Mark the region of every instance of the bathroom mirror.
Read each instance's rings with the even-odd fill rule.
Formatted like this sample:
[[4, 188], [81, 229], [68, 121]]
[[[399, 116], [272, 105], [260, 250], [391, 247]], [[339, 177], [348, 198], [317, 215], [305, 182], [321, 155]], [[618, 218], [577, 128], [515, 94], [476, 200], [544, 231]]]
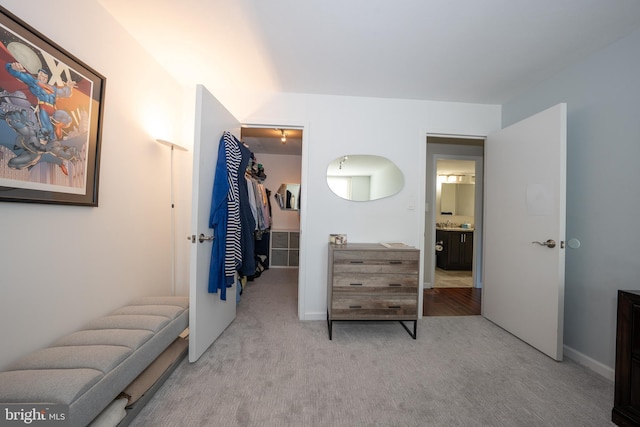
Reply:
[[283, 210], [299, 210], [300, 188], [300, 184], [294, 183], [282, 183], [278, 190], [274, 195], [279, 207]]
[[445, 214], [467, 216], [474, 216], [474, 210], [475, 185], [467, 183], [442, 183], [440, 202], [440, 214]]
[[327, 169], [327, 183], [332, 192], [343, 199], [354, 201], [366, 201], [375, 200], [391, 196], [397, 193], [403, 188], [404, 180], [402, 172], [391, 160], [380, 156], [370, 155], [343, 155], [330, 163]]

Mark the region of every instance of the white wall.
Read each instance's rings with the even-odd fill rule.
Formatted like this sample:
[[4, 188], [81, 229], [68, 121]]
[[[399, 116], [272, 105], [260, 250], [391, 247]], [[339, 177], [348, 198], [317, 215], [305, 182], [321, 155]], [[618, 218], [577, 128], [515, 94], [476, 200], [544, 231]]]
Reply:
[[[280, 209], [277, 202], [273, 196], [282, 183], [301, 183], [301, 156], [295, 155], [278, 155], [257, 153], [255, 155], [257, 162], [263, 164], [267, 177], [263, 183], [271, 192], [271, 202], [272, 210], [273, 230], [300, 230], [300, 217], [298, 211], [287, 211]], [[304, 197], [303, 193], [300, 197]]]
[[[39, 348], [138, 296], [170, 293], [169, 150], [153, 141], [158, 137], [192, 146], [194, 91], [171, 80], [96, 3], [66, 0], [34, 6], [21, 0], [6, 0], [2, 4], [107, 77], [100, 183], [100, 207], [96, 208], [1, 203], [0, 231], [6, 248], [0, 266], [4, 276], [0, 293], [0, 334], [11, 345], [1, 347], [0, 369], [24, 353]], [[402, 241], [419, 247], [424, 227], [426, 132], [484, 136], [500, 127], [500, 106], [314, 95], [247, 93], [238, 94], [220, 90], [222, 103], [244, 123], [269, 123], [304, 127], [301, 178], [303, 185], [302, 210], [301, 298], [300, 315], [302, 319], [324, 319], [326, 315], [326, 284], [327, 242], [329, 233], [346, 233], [352, 242]], [[384, 156], [392, 160], [404, 173], [405, 187], [398, 195], [373, 202], [355, 203], [338, 198], [327, 187], [325, 177], [327, 164], [338, 156], [355, 152]], [[176, 238], [178, 294], [187, 294], [189, 234], [191, 152], [176, 152], [177, 210]], [[67, 25], [70, 10], [77, 19]]]
[[86, 322], [140, 296], [170, 294], [170, 211], [169, 150], [154, 141], [158, 137], [177, 141], [190, 132], [183, 130], [185, 119], [182, 112], [184, 89], [157, 66], [151, 58], [94, 2], [63, 0], [35, 4], [21, 0], [3, 0], [3, 6], [107, 78], [99, 185], [99, 208], [13, 203], [0, 203], [0, 233], [2, 240], [0, 303], [0, 336], [3, 342], [0, 351], [0, 370], [23, 354], [46, 345], [63, 335], [79, 328]]
[[[293, 125], [306, 124], [304, 132], [302, 173], [303, 191], [302, 207], [303, 211], [301, 265], [303, 270], [300, 315], [303, 319], [326, 319], [327, 236], [332, 233], [346, 233], [350, 242], [402, 241], [419, 247], [424, 226], [426, 132], [477, 135], [484, 135], [500, 128], [500, 106], [314, 95], [277, 94], [263, 95], [240, 99], [231, 98], [223, 101], [242, 122]], [[328, 188], [325, 178], [327, 165], [336, 158], [353, 152], [384, 156], [393, 161], [404, 173], [405, 187], [397, 196], [370, 202], [351, 202], [338, 198]]]
[[505, 126], [561, 102], [566, 102], [568, 111], [567, 166], [567, 239], [576, 238], [582, 242], [578, 249], [567, 248], [566, 265], [564, 340], [566, 353], [611, 377], [615, 364], [615, 346], [617, 289], [640, 289], [638, 254], [639, 228], [634, 225], [634, 216], [640, 209], [637, 184], [640, 180], [640, 170], [637, 165], [640, 154], [640, 83], [640, 30], [635, 32], [566, 70], [504, 106], [504, 118]]

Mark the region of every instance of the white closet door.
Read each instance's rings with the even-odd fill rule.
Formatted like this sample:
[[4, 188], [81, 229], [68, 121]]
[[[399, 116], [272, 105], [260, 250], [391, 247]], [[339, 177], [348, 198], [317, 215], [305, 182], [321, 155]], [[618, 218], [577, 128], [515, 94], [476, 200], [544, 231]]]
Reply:
[[204, 86], [198, 85], [196, 97], [195, 133], [193, 166], [191, 235], [196, 237], [192, 240], [190, 258], [190, 310], [189, 361], [194, 363], [236, 317], [236, 284], [227, 290], [227, 301], [220, 300], [219, 294], [208, 293], [208, 278], [212, 244], [211, 239], [200, 242], [198, 237], [202, 234], [206, 237], [212, 236], [213, 230], [208, 226], [219, 141], [224, 131], [229, 131], [239, 138], [240, 124], [235, 118]]

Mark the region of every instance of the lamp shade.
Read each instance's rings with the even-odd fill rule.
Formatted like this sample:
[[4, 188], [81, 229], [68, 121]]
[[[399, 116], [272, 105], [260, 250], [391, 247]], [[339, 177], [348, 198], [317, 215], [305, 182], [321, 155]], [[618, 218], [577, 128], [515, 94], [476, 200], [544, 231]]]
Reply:
[[183, 146], [166, 140], [160, 139], [156, 139], [156, 143], [157, 142], [164, 145], [177, 149], [181, 151], [188, 151], [188, 149], [187, 148]]

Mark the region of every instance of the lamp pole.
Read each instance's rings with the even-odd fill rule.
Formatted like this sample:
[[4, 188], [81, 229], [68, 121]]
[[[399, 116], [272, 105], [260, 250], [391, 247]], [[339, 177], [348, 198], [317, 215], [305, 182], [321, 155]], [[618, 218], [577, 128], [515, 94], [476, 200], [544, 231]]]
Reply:
[[169, 146], [171, 150], [170, 157], [170, 196], [171, 218], [171, 273], [172, 295], [175, 295], [175, 219], [174, 187], [174, 149], [177, 148], [182, 151], [187, 151], [186, 148], [174, 143], [160, 139], [155, 140], [164, 145]]

